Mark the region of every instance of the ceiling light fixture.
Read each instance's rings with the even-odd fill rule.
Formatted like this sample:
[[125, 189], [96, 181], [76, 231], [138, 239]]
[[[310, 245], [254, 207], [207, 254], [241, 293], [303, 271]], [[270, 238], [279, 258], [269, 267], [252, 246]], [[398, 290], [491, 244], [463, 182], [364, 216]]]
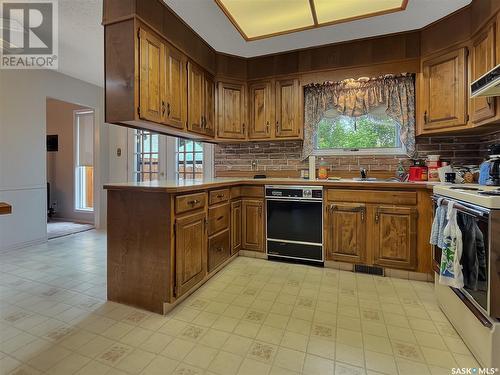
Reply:
[[409, 0], [282, 0], [214, 0], [245, 40], [250, 41], [336, 24], [405, 10]]

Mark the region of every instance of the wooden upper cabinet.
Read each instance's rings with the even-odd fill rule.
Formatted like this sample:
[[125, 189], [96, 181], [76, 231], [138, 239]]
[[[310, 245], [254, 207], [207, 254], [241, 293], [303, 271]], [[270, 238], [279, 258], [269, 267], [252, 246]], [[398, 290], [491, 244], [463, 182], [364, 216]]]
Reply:
[[162, 81], [162, 66], [164, 66], [164, 57], [165, 45], [158, 37], [144, 29], [140, 29], [139, 33], [140, 43], [139, 66], [140, 64], [139, 75], [140, 87], [139, 110], [139, 116], [141, 119], [161, 123], [163, 118], [162, 109], [162, 95], [161, 91]]
[[217, 134], [219, 138], [238, 139], [242, 139], [246, 138], [246, 88], [244, 84], [229, 83], [223, 82], [218, 82], [218, 130]]
[[179, 297], [188, 291], [204, 278], [207, 272], [207, 236], [206, 213], [202, 212], [181, 217], [176, 219], [176, 225], [175, 272], [176, 278], [175, 291], [176, 297]]
[[459, 127], [467, 124], [467, 94], [468, 86], [466, 65], [467, 51], [465, 47], [457, 50], [423, 61], [422, 66], [423, 74], [421, 83], [421, 107], [419, 113], [420, 118], [418, 120], [422, 125], [423, 132], [427, 131]]
[[270, 138], [274, 129], [274, 108], [275, 104], [271, 81], [265, 81], [263, 82], [253, 83], [249, 85], [249, 98], [248, 102], [249, 112], [249, 122], [248, 137], [251, 139], [263, 139]]
[[204, 74], [202, 70], [190, 62], [187, 63], [188, 84], [188, 129], [194, 132], [204, 134], [204, 123], [203, 119], [204, 111]]
[[263, 201], [261, 200], [243, 199], [242, 204], [242, 249], [247, 250], [263, 252], [264, 250], [264, 229], [263, 206]]
[[238, 201], [231, 202], [231, 223], [230, 227], [231, 233], [231, 255], [236, 253], [241, 249], [242, 239], [242, 203], [239, 199]]
[[[496, 47], [495, 42], [495, 30], [494, 25], [489, 25], [486, 30], [473, 40], [471, 52], [471, 82], [477, 79], [495, 67], [495, 51]], [[471, 108], [470, 113], [472, 122], [478, 123], [488, 119], [494, 117], [496, 113], [495, 108], [495, 97], [480, 97], [478, 98], [471, 98]]]
[[204, 133], [209, 136], [215, 136], [215, 83], [213, 77], [206, 74], [204, 74], [203, 79], [203, 121]]
[[417, 264], [417, 218], [418, 216], [417, 209], [412, 207], [400, 207], [378, 206], [375, 212], [373, 227], [373, 260], [374, 264], [385, 267], [411, 270], [416, 268]]
[[298, 79], [287, 79], [283, 80], [277, 80], [275, 84], [276, 100], [276, 112], [275, 135], [276, 138], [289, 138], [300, 137], [302, 130], [302, 109], [301, 100], [302, 96], [300, 92], [301, 87]]
[[187, 86], [186, 57], [172, 46], [166, 45], [165, 52], [165, 66], [164, 64], [165, 73], [163, 82], [164, 86], [163, 92], [165, 97], [162, 104], [164, 106], [163, 111], [163, 118], [165, 123], [174, 127], [182, 129], [185, 127], [187, 116]]
[[329, 260], [356, 263], [364, 263], [366, 258], [366, 208], [365, 204], [355, 203], [342, 203], [334, 202], [327, 205], [326, 230], [326, 259]]

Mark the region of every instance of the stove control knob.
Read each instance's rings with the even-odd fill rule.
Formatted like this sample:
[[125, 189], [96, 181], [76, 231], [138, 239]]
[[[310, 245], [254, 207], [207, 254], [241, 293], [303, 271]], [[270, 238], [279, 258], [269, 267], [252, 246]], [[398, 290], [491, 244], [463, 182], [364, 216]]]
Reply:
[[312, 190], [310, 189], [304, 189], [303, 192], [303, 197], [306, 198], [311, 198], [312, 196]]

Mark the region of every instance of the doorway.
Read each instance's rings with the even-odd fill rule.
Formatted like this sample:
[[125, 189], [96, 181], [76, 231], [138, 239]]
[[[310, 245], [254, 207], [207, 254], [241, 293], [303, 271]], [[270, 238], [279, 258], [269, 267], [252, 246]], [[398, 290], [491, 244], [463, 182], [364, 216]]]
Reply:
[[46, 104], [47, 158], [47, 237], [51, 239], [93, 229], [95, 224], [94, 179], [94, 142], [95, 114], [93, 109], [84, 106], [55, 99], [47, 98]]

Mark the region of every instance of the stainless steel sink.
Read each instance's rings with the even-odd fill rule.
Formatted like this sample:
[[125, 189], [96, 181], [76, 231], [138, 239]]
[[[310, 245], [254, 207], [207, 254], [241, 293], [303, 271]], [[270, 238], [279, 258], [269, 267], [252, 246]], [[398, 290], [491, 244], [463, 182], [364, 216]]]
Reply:
[[359, 177], [355, 177], [351, 179], [354, 181], [363, 182], [400, 182], [396, 177], [386, 178], [381, 178], [369, 177], [363, 178]]

